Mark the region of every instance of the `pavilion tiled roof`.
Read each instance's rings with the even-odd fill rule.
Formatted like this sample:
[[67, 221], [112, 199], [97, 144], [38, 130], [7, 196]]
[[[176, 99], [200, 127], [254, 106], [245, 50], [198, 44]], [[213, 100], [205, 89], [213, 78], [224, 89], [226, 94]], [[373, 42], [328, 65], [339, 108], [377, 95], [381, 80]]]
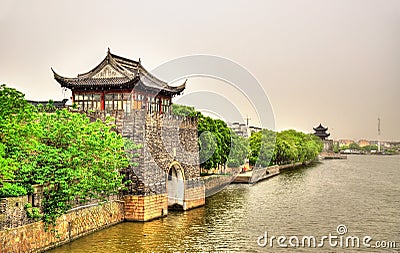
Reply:
[[315, 128], [312, 128], [316, 131], [326, 131], [329, 129], [324, 127], [323, 128], [322, 124], [319, 124], [319, 126]]
[[319, 126], [315, 128], [313, 128], [315, 131], [314, 135], [315, 135], [323, 139], [324, 139], [330, 136], [330, 133], [327, 133], [328, 128], [323, 127], [322, 124], [319, 124]]
[[159, 79], [146, 70], [142, 65], [140, 60], [136, 61], [112, 54], [111, 54], [109, 49], [107, 55], [103, 61], [93, 69], [86, 73], [80, 74], [75, 78], [70, 78], [64, 77], [58, 74], [52, 69], [56, 81], [60, 83], [61, 87], [68, 88], [72, 90], [92, 90], [129, 89], [137, 89], [155, 93], [163, 93], [173, 95], [179, 95], [185, 88], [186, 82], [179, 86], [175, 87]]

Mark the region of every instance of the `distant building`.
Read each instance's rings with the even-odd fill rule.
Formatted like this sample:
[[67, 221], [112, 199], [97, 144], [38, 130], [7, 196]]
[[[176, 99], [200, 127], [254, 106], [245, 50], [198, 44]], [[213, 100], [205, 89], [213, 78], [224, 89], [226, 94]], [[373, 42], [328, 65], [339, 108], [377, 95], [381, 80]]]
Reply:
[[358, 141], [358, 145], [361, 147], [369, 146], [370, 145], [370, 141], [363, 139]]
[[254, 132], [259, 132], [263, 129], [261, 127], [251, 126], [249, 126], [250, 134]]
[[324, 140], [331, 135], [329, 134], [331, 133], [327, 133], [328, 128], [323, 127], [322, 124], [319, 124], [319, 126], [315, 128], [313, 128], [315, 132], [314, 135], [315, 135], [321, 138], [321, 140]]
[[249, 134], [249, 129], [245, 123], [234, 122], [232, 123], [228, 123], [228, 127], [234, 132], [240, 136], [247, 138], [249, 137], [250, 133]]
[[49, 104], [52, 104], [55, 108], [60, 109], [65, 108], [67, 103], [68, 99], [64, 99], [61, 101], [51, 101], [53, 100], [45, 101], [37, 101], [27, 100], [27, 102], [35, 106], [39, 106], [40, 105], [45, 106]]
[[352, 143], [354, 143], [354, 140], [346, 139], [341, 139], [338, 141], [340, 147], [341, 146], [347, 146], [351, 144]]

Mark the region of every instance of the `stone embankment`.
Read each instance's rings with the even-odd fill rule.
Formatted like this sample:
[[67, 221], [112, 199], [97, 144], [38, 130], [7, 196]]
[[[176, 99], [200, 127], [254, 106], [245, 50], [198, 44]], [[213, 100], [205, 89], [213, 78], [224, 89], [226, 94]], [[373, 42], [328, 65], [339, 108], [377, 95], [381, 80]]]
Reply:
[[[113, 201], [108, 203], [85, 206], [73, 209], [67, 213], [58, 218], [56, 227], [50, 226], [46, 230], [44, 222], [40, 221], [13, 228], [7, 228], [4, 230], [0, 231], [1, 244], [0, 245], [0, 252], [4, 253], [19, 252], [41, 252], [71, 241], [100, 229], [122, 222], [124, 218], [123, 202], [119, 201]], [[8, 203], [15, 203], [13, 197]]]

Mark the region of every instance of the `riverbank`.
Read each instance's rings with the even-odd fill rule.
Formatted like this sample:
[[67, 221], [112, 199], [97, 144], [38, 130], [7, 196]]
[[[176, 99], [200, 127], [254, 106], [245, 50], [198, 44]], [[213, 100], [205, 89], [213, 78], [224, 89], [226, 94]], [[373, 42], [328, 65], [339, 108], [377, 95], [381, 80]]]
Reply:
[[328, 152], [324, 152], [320, 154], [319, 157], [320, 160], [327, 159], [327, 160], [330, 159], [347, 159], [347, 155], [346, 154], [336, 153]]
[[[56, 226], [45, 229], [45, 224], [41, 221], [36, 222], [21, 226], [0, 231], [0, 236], [2, 239], [0, 246], [0, 252], [4, 253], [23, 252], [42, 252], [59, 246], [94, 232], [124, 221], [124, 206], [122, 201], [113, 201], [107, 203], [84, 206], [71, 210], [57, 219]], [[13, 201], [14, 205], [13, 209], [17, 211], [20, 203]], [[8, 203], [13, 199], [20, 199], [18, 198], [9, 198]]]
[[239, 174], [232, 182], [233, 183], [249, 183], [253, 184], [270, 178], [279, 175], [281, 171], [301, 166], [308, 165], [314, 162], [314, 159], [313, 161], [301, 162], [294, 163], [281, 165], [275, 165], [264, 168], [257, 168], [247, 172]]
[[[147, 223], [135, 222], [124, 222], [94, 233], [52, 250], [47, 253], [110, 253], [133, 252], [271, 252], [284, 253], [305, 250], [312, 253], [345, 251], [350, 252], [371, 252], [371, 248], [341, 248], [330, 246], [326, 239], [323, 247], [310, 247], [280, 248], [274, 239], [274, 246], [259, 247], [257, 243], [257, 238], [267, 232], [269, 237], [297, 235], [300, 239], [304, 236], [313, 236], [319, 238], [330, 233], [337, 235], [336, 231], [338, 224], [344, 224], [348, 229], [346, 236], [359, 236], [360, 240], [367, 235], [377, 240], [388, 240], [400, 242], [399, 229], [400, 225], [398, 204], [400, 200], [400, 191], [398, 167], [400, 163], [400, 156], [348, 156], [348, 160], [325, 160], [314, 163], [311, 167], [282, 170], [280, 176], [253, 185], [237, 184], [228, 186], [218, 193], [207, 199], [206, 206], [186, 212], [172, 212], [165, 218], [157, 219]], [[399, 250], [398, 245], [396, 249], [382, 249], [383, 252], [395, 252]]]

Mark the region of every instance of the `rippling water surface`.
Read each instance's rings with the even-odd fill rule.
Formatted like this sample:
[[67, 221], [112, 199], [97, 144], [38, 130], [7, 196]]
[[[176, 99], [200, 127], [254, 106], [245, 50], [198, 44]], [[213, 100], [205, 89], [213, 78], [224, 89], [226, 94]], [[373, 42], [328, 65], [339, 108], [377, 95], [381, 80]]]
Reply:
[[[310, 167], [286, 171], [271, 179], [254, 185], [231, 185], [212, 197], [207, 198], [205, 206], [186, 212], [169, 212], [168, 217], [144, 223], [125, 222], [97, 232], [50, 251], [49, 252], [171, 252], [177, 251], [184, 252], [289, 252], [400, 252], [400, 156], [349, 156], [347, 160], [327, 160]], [[338, 235], [336, 229], [341, 223], [347, 227], [347, 233], [342, 236], [372, 237], [373, 241], [397, 241], [397, 249], [373, 249], [364, 247], [356, 248], [330, 247], [326, 240], [323, 248], [300, 247], [296, 248], [279, 248], [275, 240], [273, 246], [259, 247], [256, 239], [268, 232], [269, 239], [273, 236], [296, 236], [300, 239], [304, 236], [315, 236], [318, 240], [323, 236]]]

